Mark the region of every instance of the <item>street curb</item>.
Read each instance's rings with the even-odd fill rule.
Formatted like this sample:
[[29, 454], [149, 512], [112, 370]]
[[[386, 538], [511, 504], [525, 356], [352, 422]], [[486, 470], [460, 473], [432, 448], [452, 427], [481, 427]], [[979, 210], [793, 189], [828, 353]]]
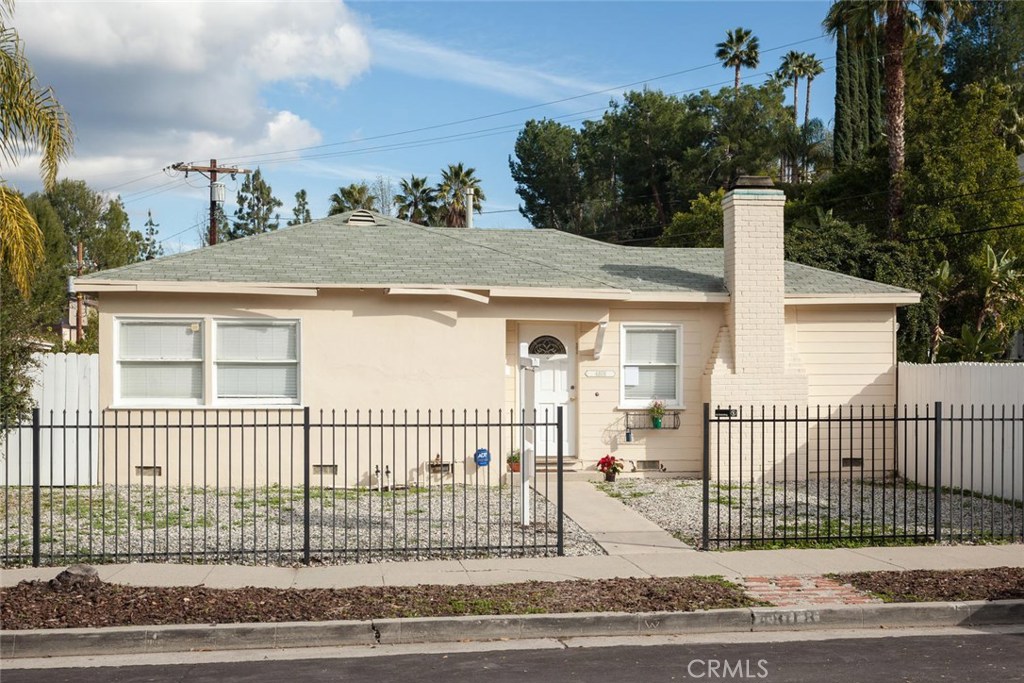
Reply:
[[745, 608], [690, 612], [602, 613], [412, 618], [383, 620], [89, 628], [72, 629], [0, 630], [0, 658], [23, 658], [312, 647], [365, 646], [399, 644], [609, 636], [663, 635], [841, 629], [871, 629], [1024, 624], [1024, 600], [963, 602], [841, 605], [806, 608]]

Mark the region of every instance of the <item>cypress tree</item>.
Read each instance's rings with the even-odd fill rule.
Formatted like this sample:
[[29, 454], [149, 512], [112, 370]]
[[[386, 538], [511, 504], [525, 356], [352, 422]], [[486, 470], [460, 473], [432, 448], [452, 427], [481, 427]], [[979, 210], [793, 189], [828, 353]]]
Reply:
[[849, 107], [849, 87], [848, 42], [845, 28], [838, 30], [836, 37], [836, 77], [833, 146], [834, 163], [838, 167], [844, 166], [851, 161]]
[[857, 81], [855, 86], [857, 93], [857, 129], [855, 133], [857, 151], [856, 156], [858, 160], [862, 159], [870, 145], [870, 104], [871, 94], [869, 90], [869, 72], [871, 68], [869, 41], [858, 41], [856, 48], [856, 67]]
[[867, 90], [868, 94], [868, 147], [882, 141], [884, 130], [883, 87], [884, 82], [880, 46], [881, 32], [876, 25], [871, 31], [868, 38], [867, 64], [868, 70]]
[[863, 85], [864, 81], [861, 55], [862, 47], [856, 39], [847, 38], [848, 88], [848, 118], [850, 161], [855, 162], [863, 157], [864, 145], [866, 135], [864, 131], [865, 127], [864, 113], [866, 109], [866, 101]]

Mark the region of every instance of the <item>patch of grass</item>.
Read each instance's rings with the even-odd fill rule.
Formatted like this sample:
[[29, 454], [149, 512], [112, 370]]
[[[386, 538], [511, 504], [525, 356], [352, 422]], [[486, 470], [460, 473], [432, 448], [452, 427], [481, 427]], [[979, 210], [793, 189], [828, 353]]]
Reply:
[[894, 529], [886, 526], [873, 526], [856, 523], [847, 523], [841, 520], [829, 518], [821, 520], [820, 524], [810, 521], [769, 529], [764, 532], [775, 537], [764, 541], [730, 546], [729, 550], [750, 549], [823, 549], [922, 545], [927, 539], [904, 538], [898, 537]]
[[711, 487], [720, 491], [737, 491], [744, 490], [753, 491], [756, 487], [752, 484], [736, 484], [728, 483], [712, 482]]
[[[750, 510], [750, 500], [742, 501], [739, 497], [723, 496], [717, 496], [709, 499], [711, 500], [709, 501], [718, 505], [732, 509], [741, 509]], [[755, 512], [758, 510], [755, 506]]]

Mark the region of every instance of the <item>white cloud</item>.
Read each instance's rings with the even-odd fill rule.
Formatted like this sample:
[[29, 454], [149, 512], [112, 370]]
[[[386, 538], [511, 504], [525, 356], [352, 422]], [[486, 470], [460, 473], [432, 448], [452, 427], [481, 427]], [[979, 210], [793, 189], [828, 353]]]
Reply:
[[369, 36], [375, 63], [385, 67], [429, 78], [436, 78], [468, 84], [490, 90], [535, 100], [552, 100], [607, 89], [609, 85], [557, 75], [535, 68], [507, 63], [463, 52], [399, 31], [376, 28]]
[[369, 48], [362, 31], [343, 4], [324, 2], [44, 2], [20, 4], [14, 22], [30, 49], [30, 57], [106, 67], [128, 66], [191, 74], [201, 78], [218, 72], [247, 73], [263, 82], [308, 77], [321, 78], [343, 87], [369, 66]]
[[[341, 2], [27, 2], [19, 3], [13, 19], [41, 83], [52, 85], [75, 124], [76, 156], [62, 168], [62, 175], [84, 178], [99, 187], [182, 160], [237, 157], [265, 151], [319, 144], [323, 137], [311, 122], [292, 112], [269, 108], [261, 97], [266, 86], [284, 82], [301, 89], [311, 82], [342, 88], [370, 67], [370, 49], [360, 24]], [[6, 177], [30, 183], [39, 178], [33, 159], [26, 159]]]

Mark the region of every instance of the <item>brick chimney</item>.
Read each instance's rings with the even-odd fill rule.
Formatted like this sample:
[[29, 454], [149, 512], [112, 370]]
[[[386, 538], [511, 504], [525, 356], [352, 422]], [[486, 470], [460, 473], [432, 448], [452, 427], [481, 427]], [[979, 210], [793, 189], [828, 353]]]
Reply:
[[731, 296], [726, 315], [727, 323], [732, 333], [735, 371], [739, 374], [782, 372], [784, 366], [785, 338], [784, 228], [783, 223], [785, 193], [775, 188], [768, 177], [740, 176], [733, 189], [723, 198], [724, 230], [725, 284]]
[[785, 196], [767, 177], [741, 176], [723, 199], [724, 229], [724, 277], [730, 300], [723, 313], [724, 320], [712, 349], [704, 375], [706, 399], [714, 405], [792, 404], [807, 402], [807, 381], [795, 348], [786, 347], [784, 235], [784, 214]]

